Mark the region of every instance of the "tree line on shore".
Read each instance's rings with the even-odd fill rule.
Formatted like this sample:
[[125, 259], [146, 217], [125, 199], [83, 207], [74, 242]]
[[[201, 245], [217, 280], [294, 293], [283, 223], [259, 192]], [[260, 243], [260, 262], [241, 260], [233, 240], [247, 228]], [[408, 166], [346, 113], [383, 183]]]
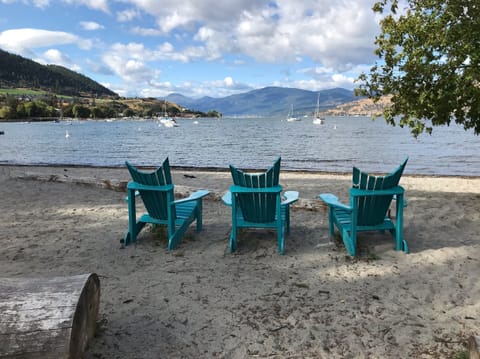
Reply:
[[188, 118], [207, 117], [221, 117], [220, 113], [214, 110], [207, 112], [196, 111], [183, 108], [175, 104], [151, 98], [149, 99], [102, 99], [73, 97], [69, 98], [59, 97], [55, 95], [47, 94], [35, 96], [27, 95], [20, 95], [0, 94], [0, 120], [5, 121], [13, 121], [22, 119], [35, 120], [58, 118], [70, 118], [99, 119], [125, 117], [125, 118], [134, 117], [150, 118], [166, 114], [172, 117], [184, 117]]

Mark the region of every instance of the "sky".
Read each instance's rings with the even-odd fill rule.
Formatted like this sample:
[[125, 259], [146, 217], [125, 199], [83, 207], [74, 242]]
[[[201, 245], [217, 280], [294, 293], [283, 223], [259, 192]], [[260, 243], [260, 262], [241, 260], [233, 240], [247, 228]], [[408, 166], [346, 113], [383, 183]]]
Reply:
[[367, 72], [377, 59], [374, 53], [374, 40], [379, 31], [379, 17], [371, 10], [375, 0], [97, 0], [0, 0], [0, 48], [44, 64], [61, 65], [87, 76], [125, 97], [163, 97], [175, 92], [194, 98], [206, 96], [223, 97], [269, 86], [290, 87], [316, 91], [338, 87], [352, 89], [359, 85], [355, 81], [361, 72]]

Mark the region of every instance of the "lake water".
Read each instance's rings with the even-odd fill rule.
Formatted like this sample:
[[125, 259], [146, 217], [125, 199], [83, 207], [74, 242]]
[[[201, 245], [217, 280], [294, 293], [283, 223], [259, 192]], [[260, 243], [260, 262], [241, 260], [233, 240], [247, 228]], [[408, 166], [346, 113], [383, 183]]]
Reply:
[[74, 121], [37, 123], [0, 123], [0, 130], [6, 133], [0, 136], [0, 164], [84, 165], [91, 166], [123, 166], [126, 159], [137, 165], [156, 166], [168, 155], [172, 166], [227, 168], [230, 163], [245, 168], [264, 168], [270, 165], [276, 157], [282, 156], [282, 169], [339, 172], [350, 172], [354, 165], [368, 171], [388, 172], [394, 169], [405, 157], [409, 157], [406, 174], [480, 176], [480, 137], [455, 125], [434, 128], [433, 135], [423, 135], [418, 139], [413, 138], [408, 129], [388, 126], [382, 118], [375, 121], [365, 117], [327, 117], [325, 125], [313, 125], [311, 118], [296, 122], [288, 122], [280, 118], [248, 118], [200, 119], [196, 120], [178, 119], [179, 127], [165, 128], [154, 120]]

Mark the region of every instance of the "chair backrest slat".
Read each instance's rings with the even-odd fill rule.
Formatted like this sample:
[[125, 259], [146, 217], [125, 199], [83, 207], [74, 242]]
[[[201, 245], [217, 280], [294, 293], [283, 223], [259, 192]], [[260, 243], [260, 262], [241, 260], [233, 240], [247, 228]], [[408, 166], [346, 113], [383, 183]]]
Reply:
[[[163, 186], [172, 184], [172, 181], [168, 157], [166, 158], [162, 165], [152, 172], [142, 172], [126, 161], [126, 165], [134, 182], [145, 185]], [[167, 191], [144, 191], [140, 190], [139, 192], [145, 207], [150, 216], [157, 219], [164, 220], [168, 220], [168, 214]], [[173, 188], [170, 192], [173, 200]], [[175, 212], [173, 212], [174, 219], [176, 217]], [[175, 211], [174, 205], [172, 210]]]
[[[277, 195], [273, 193], [242, 193], [238, 195], [239, 205], [245, 220], [256, 223], [260, 223], [271, 222], [275, 220]], [[250, 188], [267, 188], [279, 185], [279, 178], [281, 158], [278, 158], [271, 168], [261, 173], [246, 173], [230, 164], [230, 169], [234, 184], [240, 186]]]
[[[358, 211], [357, 224], [359, 225], [370, 226], [382, 223], [390, 206], [393, 196], [394, 195], [388, 195], [384, 196], [356, 197]], [[370, 190], [376, 190], [389, 189], [397, 186], [405, 168], [408, 158], [394, 171], [386, 176], [379, 176], [371, 175], [354, 167], [353, 170], [352, 186], [355, 188]]]

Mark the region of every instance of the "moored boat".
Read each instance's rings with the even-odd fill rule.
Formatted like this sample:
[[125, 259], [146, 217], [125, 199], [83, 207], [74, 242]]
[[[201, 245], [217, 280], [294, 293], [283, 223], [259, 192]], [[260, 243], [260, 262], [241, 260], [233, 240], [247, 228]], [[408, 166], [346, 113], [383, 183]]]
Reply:
[[314, 116], [313, 123], [314, 124], [320, 125], [325, 123], [325, 121], [324, 117], [321, 117], [320, 114], [319, 96], [319, 94], [318, 93], [317, 98], [317, 103], [315, 112]]
[[160, 123], [169, 128], [172, 127], [178, 127], [178, 125], [174, 118], [168, 116], [166, 108], [166, 99], [164, 102], [164, 115], [159, 119]]
[[286, 119], [287, 122], [291, 122], [300, 121], [301, 119], [295, 116], [294, 117], [293, 105], [293, 103], [289, 112]]

